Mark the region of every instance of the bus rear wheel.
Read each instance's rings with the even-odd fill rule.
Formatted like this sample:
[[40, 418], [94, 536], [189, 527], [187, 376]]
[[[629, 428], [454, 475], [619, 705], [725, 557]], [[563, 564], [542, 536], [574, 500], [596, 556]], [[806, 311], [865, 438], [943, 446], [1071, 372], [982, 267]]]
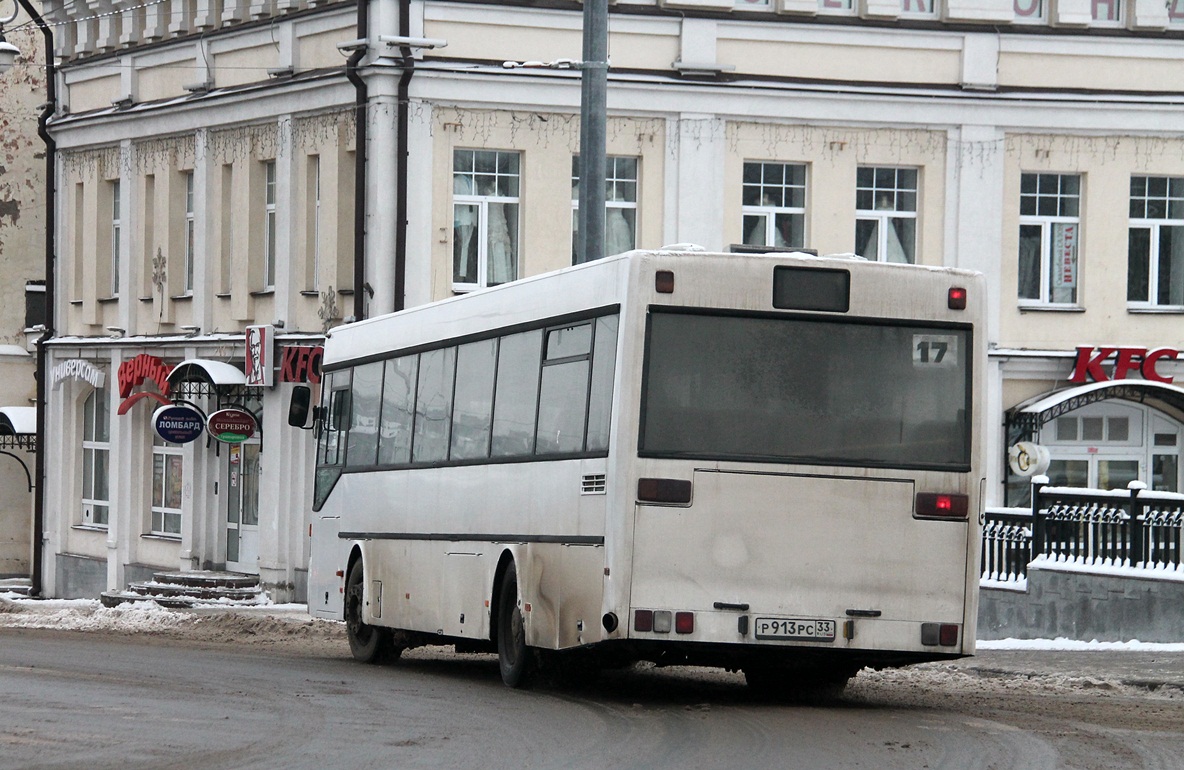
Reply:
[[364, 573], [362, 561], [358, 559], [351, 567], [346, 581], [345, 600], [345, 617], [347, 637], [352, 655], [356, 660], [366, 663], [377, 663], [398, 657], [403, 649], [394, 646], [391, 630], [367, 624], [363, 620], [364, 592]]
[[524, 623], [521, 611], [518, 606], [518, 590], [515, 565], [511, 561], [504, 575], [499, 591], [497, 628], [497, 644], [500, 672], [503, 683], [512, 688], [521, 688], [529, 686], [535, 672], [536, 662], [532, 651], [526, 646]]

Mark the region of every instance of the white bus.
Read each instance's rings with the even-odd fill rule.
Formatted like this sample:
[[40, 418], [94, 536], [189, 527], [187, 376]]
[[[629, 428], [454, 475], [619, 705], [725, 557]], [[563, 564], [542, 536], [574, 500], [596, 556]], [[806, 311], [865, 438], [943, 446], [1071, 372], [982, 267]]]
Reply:
[[578, 656], [595, 662], [649, 660], [664, 665], [709, 665], [744, 671], [750, 685], [773, 693], [800, 686], [841, 686], [859, 670], [969, 655], [974, 652], [983, 480], [984, 282], [972, 272], [796, 254], [744, 255], [680, 251], [636, 251], [334, 329], [325, 344], [309, 580], [310, 613], [346, 621], [352, 655], [369, 663], [426, 643], [497, 652], [505, 684], [523, 686], [541, 662]]

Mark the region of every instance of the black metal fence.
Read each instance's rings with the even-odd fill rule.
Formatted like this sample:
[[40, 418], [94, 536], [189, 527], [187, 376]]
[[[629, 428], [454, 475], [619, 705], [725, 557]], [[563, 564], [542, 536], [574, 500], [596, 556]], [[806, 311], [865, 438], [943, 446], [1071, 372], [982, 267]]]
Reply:
[[984, 521], [981, 566], [981, 576], [984, 581], [1007, 583], [1026, 583], [1028, 563], [1039, 557], [1091, 566], [1123, 567], [1180, 572], [1183, 577], [1182, 554], [1184, 547], [1184, 495], [1148, 491], [1137, 481], [1126, 491], [1092, 490], [1049, 486], [1043, 477], [1037, 477], [1033, 486], [1031, 510], [988, 510]]

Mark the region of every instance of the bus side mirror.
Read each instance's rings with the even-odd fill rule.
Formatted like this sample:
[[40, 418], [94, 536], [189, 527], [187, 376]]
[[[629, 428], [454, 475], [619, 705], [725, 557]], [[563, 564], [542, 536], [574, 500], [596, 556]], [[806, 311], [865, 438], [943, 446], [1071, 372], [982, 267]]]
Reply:
[[289, 426], [306, 429], [311, 403], [311, 390], [308, 386], [298, 385], [293, 388], [289, 405], [288, 420]]

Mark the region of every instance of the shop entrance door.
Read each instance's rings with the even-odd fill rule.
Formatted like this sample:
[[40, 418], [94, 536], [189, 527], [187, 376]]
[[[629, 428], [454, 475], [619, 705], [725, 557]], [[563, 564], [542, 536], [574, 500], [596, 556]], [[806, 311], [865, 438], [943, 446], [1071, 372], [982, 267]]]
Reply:
[[227, 493], [226, 522], [226, 565], [228, 570], [254, 574], [258, 574], [259, 528], [258, 502], [260, 445], [257, 439], [229, 446], [226, 482]]

